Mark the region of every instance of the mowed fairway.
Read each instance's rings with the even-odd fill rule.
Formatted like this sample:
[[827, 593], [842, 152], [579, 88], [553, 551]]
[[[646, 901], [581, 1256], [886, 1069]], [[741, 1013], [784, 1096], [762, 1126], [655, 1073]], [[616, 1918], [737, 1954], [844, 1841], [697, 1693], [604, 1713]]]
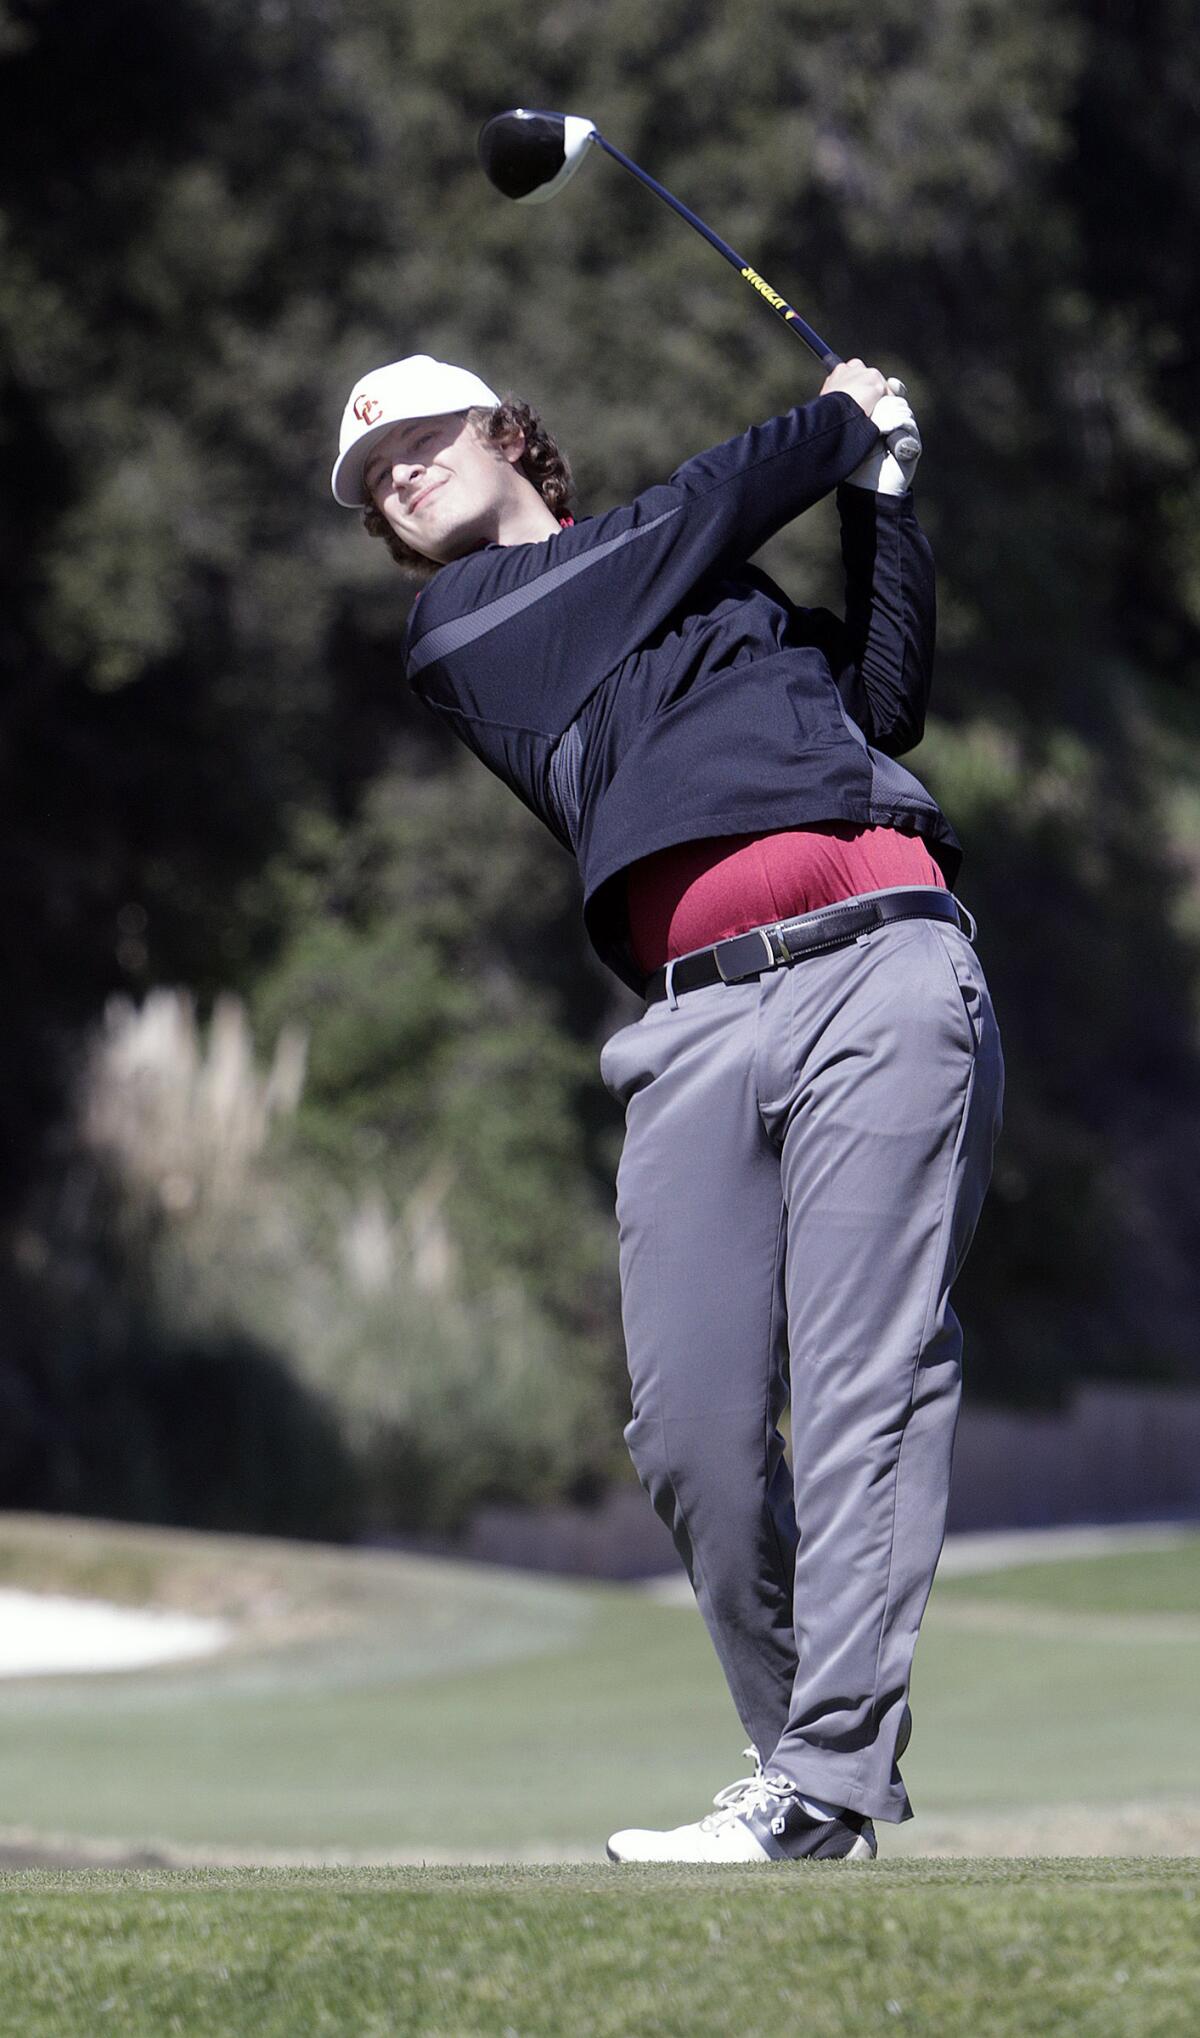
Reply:
[[[240, 1640], [224, 1657], [134, 1673], [13, 1680], [0, 1684], [0, 1838], [14, 1858], [169, 1862], [602, 1860], [605, 1834], [621, 1823], [672, 1823], [701, 1814], [713, 1789], [741, 1773], [742, 1736], [695, 1610], [662, 1606], [638, 1590], [570, 1583], [392, 1555], [11, 1517], [0, 1519], [0, 1580], [232, 1614]], [[914, 1686], [915, 1733], [905, 1768], [918, 1818], [880, 1833], [883, 1854], [1188, 1853], [1200, 1845], [1200, 1537], [1166, 1547], [939, 1583], [925, 1624]]]
[[432, 2038], [617, 2038], [617, 2034], [767, 2038], [793, 2031], [829, 2038], [852, 2032], [914, 2032], [928, 2038], [1025, 2038], [1030, 2032], [1090, 2038], [1191, 2038], [1200, 2008], [1200, 1863], [1015, 1863], [850, 1865], [724, 1870], [471, 1869], [45, 1874], [0, 1877], [0, 2031], [35, 2038], [114, 2031], [131, 2038], [355, 2034], [355, 2038], [411, 2033]]
[[[631, 1590], [581, 1586], [408, 1558], [9, 1517], [0, 1524], [0, 1581], [232, 1616], [239, 1638], [226, 1657], [157, 1671], [0, 1684], [1, 1860], [267, 1862], [268, 1867], [16, 1868], [0, 1873], [0, 2033], [32, 2038], [126, 2038], [417, 2034], [428, 2038], [546, 2038], [909, 2031], [930, 2038], [1189, 2038], [1200, 2026], [1200, 1541], [941, 1583], [922, 1640], [908, 1776], [919, 1818], [883, 1834], [880, 1862], [736, 1870], [618, 1869], [602, 1862], [603, 1835], [617, 1823], [695, 1818], [717, 1784], [739, 1773], [739, 1734], [698, 1617]], [[916, 1847], [1003, 1858], [902, 1859]], [[390, 1861], [397, 1866], [283, 1866], [283, 1862]]]

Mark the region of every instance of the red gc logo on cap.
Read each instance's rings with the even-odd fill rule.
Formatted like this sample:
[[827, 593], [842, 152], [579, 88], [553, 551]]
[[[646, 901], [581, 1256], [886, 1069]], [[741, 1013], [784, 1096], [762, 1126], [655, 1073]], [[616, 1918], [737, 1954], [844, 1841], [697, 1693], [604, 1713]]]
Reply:
[[378, 400], [364, 393], [355, 398], [352, 412], [360, 421], [369, 426], [373, 424], [381, 415], [382, 407]]

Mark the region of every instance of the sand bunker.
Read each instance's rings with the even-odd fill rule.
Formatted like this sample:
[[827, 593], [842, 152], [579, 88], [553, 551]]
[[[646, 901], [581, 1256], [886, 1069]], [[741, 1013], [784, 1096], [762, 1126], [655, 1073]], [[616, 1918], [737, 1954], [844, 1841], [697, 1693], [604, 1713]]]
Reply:
[[106, 1602], [0, 1588], [0, 1678], [77, 1672], [118, 1671], [211, 1654], [232, 1639], [232, 1624], [221, 1619], [160, 1610], [124, 1607]]

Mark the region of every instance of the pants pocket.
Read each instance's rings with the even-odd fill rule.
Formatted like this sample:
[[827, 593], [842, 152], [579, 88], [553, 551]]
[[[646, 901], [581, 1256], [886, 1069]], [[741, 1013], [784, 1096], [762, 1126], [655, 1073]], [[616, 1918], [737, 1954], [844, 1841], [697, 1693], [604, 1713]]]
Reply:
[[622, 1044], [627, 1042], [635, 1033], [640, 1022], [635, 1020], [619, 1029], [606, 1040], [601, 1049], [599, 1060], [599, 1072], [605, 1088], [616, 1101], [624, 1104], [627, 1098], [628, 1070], [628, 1055], [621, 1052]]
[[985, 979], [973, 949], [964, 935], [937, 922], [925, 922], [934, 937], [950, 971], [969, 1026], [974, 1049], [978, 1051], [983, 1044], [987, 1026], [995, 1024]]
[[975, 1046], [977, 1073], [981, 1081], [991, 1080], [994, 1089], [993, 1140], [997, 1138], [1002, 1127], [1005, 1071], [1001, 1037], [983, 967], [973, 947], [962, 933], [936, 923], [929, 923], [955, 982]]

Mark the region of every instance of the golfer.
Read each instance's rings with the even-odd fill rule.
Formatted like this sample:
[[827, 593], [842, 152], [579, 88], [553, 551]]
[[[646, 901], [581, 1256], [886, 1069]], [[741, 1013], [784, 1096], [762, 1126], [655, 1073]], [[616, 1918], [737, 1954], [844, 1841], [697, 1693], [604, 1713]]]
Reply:
[[[603, 961], [647, 1002], [605, 1045], [600, 1068], [628, 1123], [617, 1183], [622, 1308], [633, 1397], [626, 1439], [643, 1485], [673, 1534], [748, 1738], [754, 1773], [719, 1791], [709, 1814], [671, 1832], [625, 1829], [607, 1843], [613, 1860], [726, 1862], [874, 1856], [874, 1822], [912, 1815], [901, 1772], [913, 1651], [943, 1538], [960, 1381], [961, 1331], [949, 1298], [985, 1197], [1002, 1106], [1003, 1054], [970, 916], [950, 892], [961, 850], [934, 798], [896, 758], [920, 741], [931, 679], [935, 581], [909, 487], [920, 439], [901, 387], [858, 359], [836, 367], [815, 399], [696, 456], [625, 506], [573, 521], [567, 464], [535, 413], [460, 368], [417, 355], [367, 373], [346, 403], [332, 490], [423, 584], [403, 640], [407, 677], [419, 696], [578, 858], [587, 931]], [[771, 536], [835, 490], [841, 525], [845, 614], [799, 605], [749, 560]], [[778, 1425], [790, 1406], [791, 1469]]]

